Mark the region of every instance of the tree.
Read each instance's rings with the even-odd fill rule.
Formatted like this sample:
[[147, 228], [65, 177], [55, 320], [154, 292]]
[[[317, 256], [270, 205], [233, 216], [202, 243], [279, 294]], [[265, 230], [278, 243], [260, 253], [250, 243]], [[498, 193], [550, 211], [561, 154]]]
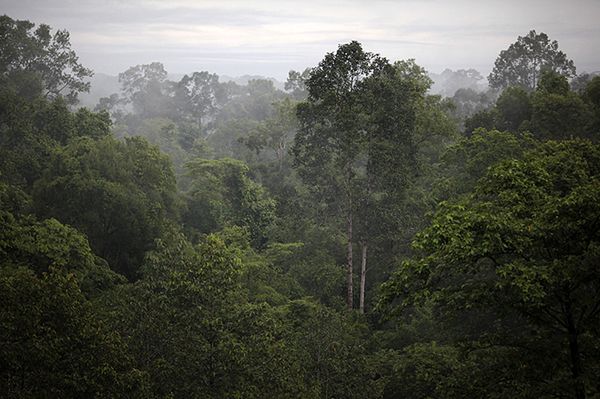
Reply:
[[455, 108], [451, 110], [451, 114], [463, 125], [466, 118], [473, 116], [476, 113], [489, 108], [493, 105], [494, 97], [490, 91], [482, 92], [478, 92], [472, 89], [458, 89], [451, 98], [452, 103]]
[[204, 119], [214, 114], [218, 107], [222, 104], [225, 99], [226, 95], [224, 88], [219, 82], [217, 75], [204, 72], [195, 72], [190, 76], [186, 75], [177, 83], [175, 91], [175, 99], [177, 106], [183, 117], [191, 117], [197, 124], [198, 130], [202, 130]]
[[291, 70], [289, 71], [287, 79], [284, 86], [285, 90], [289, 92], [293, 98], [300, 101], [305, 100], [308, 94], [306, 85], [306, 81], [310, 78], [311, 69], [307, 68], [302, 72]]
[[[596, 266], [600, 256], [600, 201], [600, 148], [587, 141], [573, 140], [562, 142], [549, 142], [526, 154], [522, 160], [508, 159], [491, 168], [478, 183], [474, 191], [452, 202], [441, 203], [429, 227], [419, 234], [414, 244], [423, 255], [403, 264], [384, 289], [405, 306], [426, 300], [439, 306], [441, 315], [449, 315], [462, 323], [469, 319], [492, 320], [496, 334], [487, 334], [483, 326], [472, 331], [468, 336], [474, 346], [489, 344], [493, 348], [507, 347], [504, 357], [516, 350], [523, 363], [538, 362], [540, 357], [558, 360], [547, 363], [541, 383], [536, 375], [526, 382], [529, 392], [540, 394], [548, 389], [581, 399], [593, 394], [598, 361], [593, 342], [598, 339], [598, 324], [600, 320], [600, 275]], [[506, 358], [508, 364], [514, 361]]]
[[496, 102], [497, 117], [498, 117], [497, 127], [502, 130], [508, 130], [514, 132], [519, 131], [519, 128], [523, 122], [529, 120], [531, 117], [531, 100], [528, 93], [522, 88], [517, 86], [513, 86], [504, 90]]
[[498, 111], [494, 108], [486, 110], [481, 110], [466, 118], [464, 124], [464, 134], [468, 136], [472, 135], [477, 129], [482, 128], [489, 130], [495, 129], [497, 124], [498, 116]]
[[123, 281], [122, 277], [111, 271], [104, 260], [94, 255], [85, 236], [73, 228], [64, 225], [53, 218], [37, 222], [33, 216], [16, 216], [8, 212], [0, 211], [0, 255], [3, 259], [0, 267], [15, 269], [23, 266], [40, 276], [53, 270], [60, 270], [71, 274], [76, 277], [80, 289], [88, 296], [96, 295], [101, 291]]
[[71, 112], [64, 98], [60, 97], [50, 101], [38, 95], [35, 100], [24, 98], [8, 87], [0, 87], [0, 107], [3, 111], [0, 116], [0, 170], [3, 174], [2, 179], [30, 191], [35, 181], [39, 179], [48, 166], [51, 152], [56, 148], [67, 143], [71, 140], [78, 137], [89, 137], [95, 139], [103, 138], [110, 134], [111, 121], [106, 112], [93, 113], [85, 109], [81, 109], [76, 112]]
[[600, 74], [599, 72], [589, 73], [584, 72], [584, 73], [579, 74], [571, 79], [569, 83], [570, 86], [573, 91], [580, 94], [584, 92], [587, 86], [594, 78], [599, 76]]
[[321, 201], [329, 202], [330, 211], [336, 218], [345, 220], [347, 307], [353, 308], [353, 246], [358, 242], [361, 247], [361, 269], [360, 310], [364, 312], [364, 297], [368, 242], [373, 240], [381, 212], [380, 205], [397, 197], [406, 188], [408, 176], [414, 165], [416, 112], [431, 81], [422, 69], [411, 60], [399, 62], [393, 65], [383, 58], [363, 51], [360, 43], [352, 42], [338, 48], [337, 53], [328, 53], [318, 66], [313, 69], [307, 83], [309, 94], [307, 101], [298, 105], [299, 131], [296, 135], [293, 150], [295, 164], [301, 176], [313, 189]]
[[125, 104], [126, 100], [120, 97], [118, 93], [114, 93], [109, 96], [100, 98], [93, 110], [97, 112], [104, 111], [108, 112], [113, 119], [117, 121], [121, 120], [124, 115], [123, 105]]
[[432, 78], [434, 82], [431, 87], [431, 93], [439, 94], [445, 97], [453, 97], [457, 91], [461, 89], [468, 89], [478, 91], [479, 89], [479, 81], [483, 79], [479, 71], [472, 69], [465, 70], [461, 69], [454, 71], [446, 68], [440, 75], [432, 74]]
[[388, 65], [387, 61], [372, 53], [364, 52], [360, 43], [354, 41], [344, 45], [340, 45], [336, 53], [328, 53], [318, 66], [314, 68], [306, 84], [308, 88], [308, 100], [298, 105], [298, 118], [300, 122], [300, 130], [296, 136], [293, 150], [296, 164], [302, 177], [316, 189], [321, 189], [346, 221], [347, 253], [346, 267], [347, 291], [346, 301], [348, 308], [353, 309], [353, 249], [354, 241], [353, 230], [359, 192], [364, 189], [364, 184], [358, 184], [365, 160], [361, 158], [366, 140], [364, 133], [366, 129], [363, 92], [364, 80], [381, 72]]
[[362, 314], [365, 310], [366, 280], [367, 271], [372, 268], [367, 265], [367, 258], [369, 247], [389, 254], [391, 243], [408, 227], [402, 215], [405, 194], [417, 169], [418, 144], [428, 143], [432, 140], [440, 140], [448, 123], [440, 113], [439, 96], [425, 96], [432, 82], [424, 69], [415, 63], [413, 59], [403, 61], [397, 61], [390, 69], [365, 81], [364, 106], [366, 110], [368, 127], [362, 144], [366, 163], [362, 178], [363, 190], [359, 194], [356, 210], [357, 219], [356, 228], [356, 236], [361, 248], [361, 260], [359, 294], [359, 309]]
[[336, 312], [322, 305], [305, 300], [292, 301], [284, 308], [286, 318], [291, 325], [290, 336], [286, 337], [293, 347], [293, 353], [299, 358], [304, 370], [304, 378], [310, 390], [309, 398], [380, 398], [378, 381], [373, 378], [375, 370], [371, 367], [364, 343], [365, 339], [360, 324], [352, 320], [351, 315]]
[[577, 73], [573, 61], [567, 58], [566, 54], [559, 50], [557, 40], [551, 41], [545, 33], [537, 34], [535, 30], [531, 30], [526, 36], [519, 36], [516, 42], [510, 45], [508, 49], [501, 51], [495, 62], [494, 68], [488, 77], [491, 88], [501, 89], [511, 86], [520, 86], [529, 92], [536, 88], [543, 71], [548, 70], [558, 73], [567, 77], [572, 77]]
[[192, 397], [213, 398], [236, 397], [257, 399], [272, 395], [279, 397], [305, 397], [304, 370], [292, 348], [281, 313], [265, 304], [251, 304], [246, 301], [241, 283], [242, 269], [246, 267], [236, 255], [235, 248], [230, 247], [217, 235], [211, 234], [201, 239], [199, 245], [193, 246], [179, 233], [173, 232], [157, 243], [157, 249], [149, 253], [144, 263], [141, 280], [106, 297], [103, 305], [109, 325], [123, 336], [137, 368], [150, 376], [150, 390], [154, 397]]
[[167, 96], [167, 73], [162, 63], [154, 62], [153, 63], [134, 66], [119, 74], [118, 78], [122, 88], [121, 90], [126, 102], [133, 104], [134, 108], [139, 115], [143, 117], [168, 115], [170, 110], [168, 105]]
[[584, 137], [590, 133], [589, 129], [593, 116], [587, 105], [579, 95], [569, 90], [569, 85], [565, 77], [553, 72], [548, 71], [543, 73], [536, 91], [531, 96], [531, 119], [528, 127], [536, 137], [545, 140], [551, 139], [559, 140], [577, 137]]
[[584, 100], [588, 103], [593, 114], [593, 119], [591, 125], [591, 132], [600, 132], [600, 76], [596, 76], [588, 83], [583, 94]]
[[298, 128], [298, 123], [295, 112], [297, 103], [287, 98], [279, 102], [273, 104], [275, 110], [274, 115], [258, 125], [250, 134], [244, 137], [241, 137], [237, 140], [243, 143], [250, 149], [254, 150], [257, 154], [266, 149], [270, 150], [275, 156], [279, 170], [283, 167], [284, 160], [288, 152], [290, 143], [292, 142]]
[[50, 163], [42, 178], [37, 181], [33, 190], [34, 208], [40, 217], [54, 217], [63, 223], [74, 226], [87, 235], [94, 252], [108, 261], [112, 269], [132, 279], [137, 278], [137, 271], [145, 252], [153, 248], [154, 240], [160, 236], [168, 221], [176, 219], [177, 213], [175, 178], [168, 157], [139, 137], [129, 138], [122, 143], [111, 136], [98, 140], [85, 137], [75, 140], [66, 146], [55, 150]]
[[0, 73], [3, 82], [15, 78], [21, 82], [20, 86], [32, 79], [39, 79], [45, 96], [49, 98], [64, 97], [68, 103], [72, 104], [77, 101], [77, 93], [89, 91], [90, 83], [85, 80], [92, 76], [93, 72], [81, 65], [75, 52], [71, 47], [69, 33], [65, 30], [58, 30], [52, 34], [49, 25], [41, 24], [35, 29], [35, 24], [28, 21], [14, 20], [4, 14], [0, 19]]
[[203, 234], [216, 232], [228, 226], [238, 226], [248, 229], [252, 243], [255, 248], [261, 248], [267, 243], [267, 236], [266, 231], [273, 218], [274, 203], [262, 186], [250, 179], [248, 175], [249, 169], [243, 162], [226, 158], [217, 160], [196, 159], [187, 163], [188, 175], [191, 179], [190, 189], [188, 193], [188, 205], [187, 214], [185, 218], [188, 226]]
[[52, 219], [37, 222], [32, 216], [16, 216], [0, 210], [0, 299], [3, 305], [0, 315], [0, 339], [3, 349], [0, 353], [0, 387], [6, 396], [18, 398], [42, 397], [51, 392], [62, 397], [101, 396], [135, 396], [141, 378], [132, 368], [121, 341], [100, 322], [91, 304], [86, 298], [96, 298], [107, 289], [123, 282], [122, 278], [110, 270], [105, 262], [93, 254], [85, 237], [79, 232]]
[[442, 155], [442, 172], [436, 184], [436, 191], [438, 202], [448, 200], [454, 197], [471, 192], [479, 180], [485, 176], [488, 170], [496, 164], [507, 159], [522, 159], [526, 151], [536, 148], [539, 143], [529, 134], [521, 134], [504, 131], [480, 129], [475, 130], [471, 136], [462, 138], [445, 149]]

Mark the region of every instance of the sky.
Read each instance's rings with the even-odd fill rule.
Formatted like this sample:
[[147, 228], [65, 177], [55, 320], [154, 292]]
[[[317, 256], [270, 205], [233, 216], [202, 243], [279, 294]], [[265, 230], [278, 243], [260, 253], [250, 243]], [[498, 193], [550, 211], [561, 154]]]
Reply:
[[206, 70], [220, 75], [239, 76], [246, 74], [268, 76], [284, 81], [290, 69], [299, 70], [317, 65], [326, 53], [335, 51], [338, 45], [354, 40], [361, 42], [366, 50], [377, 53], [393, 61], [411, 58], [431, 72], [439, 73], [446, 68], [455, 69], [475, 68], [487, 77], [499, 52], [533, 29], [547, 33], [574, 62], [579, 72], [600, 71], [600, 0], [480, 0], [476, 1], [458, 0], [263, 0], [220, 0], [0, 0], [0, 13], [15, 19], [24, 19], [70, 31], [72, 46], [80, 57], [81, 63], [97, 72], [115, 75], [133, 65], [161, 61], [170, 74], [180, 74]]

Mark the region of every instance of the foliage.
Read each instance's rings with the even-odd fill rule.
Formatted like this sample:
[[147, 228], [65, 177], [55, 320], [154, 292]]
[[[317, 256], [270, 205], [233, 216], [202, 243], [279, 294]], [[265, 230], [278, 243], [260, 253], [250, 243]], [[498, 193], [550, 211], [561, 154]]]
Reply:
[[136, 278], [136, 271], [146, 251], [152, 248], [154, 240], [160, 236], [169, 218], [175, 217], [177, 211], [174, 176], [167, 158], [143, 139], [133, 138], [120, 142], [109, 136], [99, 140], [81, 138], [53, 152], [52, 159], [42, 178], [36, 182], [33, 194], [36, 213], [43, 217], [54, 217], [63, 222], [74, 226], [86, 234], [94, 251], [108, 262], [112, 269], [132, 279]]
[[[458, 89], [450, 99], [450, 100], [454, 107], [450, 112], [461, 125], [462, 131], [464, 128], [464, 120], [471, 117], [477, 113], [486, 110], [492, 106], [495, 100], [495, 94], [490, 90], [481, 93], [471, 89]], [[472, 127], [468, 132], [472, 131], [475, 127], [485, 127], [477, 125]]]
[[304, 71], [300, 72], [293, 70], [289, 71], [288, 77], [286, 81], [284, 86], [285, 90], [291, 92], [292, 97], [296, 100], [304, 100], [308, 94], [306, 85], [306, 81], [310, 78], [311, 69], [307, 67]]
[[303, 300], [292, 302], [288, 305], [286, 315], [292, 326], [292, 342], [296, 342], [296, 354], [304, 367], [306, 386], [311, 389], [309, 397], [322, 398], [340, 397], [349, 398], [374, 398], [380, 396], [380, 388], [372, 376], [374, 371], [367, 362], [366, 352], [360, 324], [346, 315], [335, 312], [325, 307]]
[[0, 19], [0, 73], [3, 84], [7, 81], [18, 82], [17, 84], [22, 90], [24, 84], [30, 84], [31, 79], [39, 79], [39, 83], [43, 89], [43, 94], [49, 98], [64, 97], [68, 103], [75, 103], [79, 92], [88, 91], [90, 86], [86, 79], [92, 75], [92, 71], [80, 65], [75, 51], [71, 49], [69, 33], [65, 30], [58, 30], [52, 34], [49, 25], [42, 24], [35, 28], [35, 24], [24, 20], [14, 20], [4, 14]]
[[211, 160], [197, 159], [188, 163], [189, 176], [192, 181], [190, 190], [188, 194], [188, 208], [186, 218], [189, 227], [196, 229], [200, 233], [208, 233], [217, 231], [227, 226], [239, 226], [249, 230], [252, 243], [256, 248], [262, 248], [267, 242], [266, 230], [273, 218], [274, 204], [262, 187], [248, 177], [248, 167], [241, 162], [231, 159]]
[[204, 71], [202, 72], [194, 72], [191, 76], [185, 75], [177, 84], [175, 91], [175, 102], [182, 115], [192, 117], [197, 124], [200, 131], [203, 127], [203, 120], [207, 117], [214, 115], [218, 107], [220, 107], [226, 98], [226, 92], [223, 86], [219, 84], [218, 76]]
[[82, 291], [88, 296], [97, 294], [101, 291], [123, 281], [121, 277], [110, 270], [105, 261], [94, 255], [85, 236], [73, 228], [63, 225], [56, 220], [50, 218], [39, 223], [31, 217], [15, 218], [11, 213], [0, 211], [0, 254], [3, 268], [14, 269], [21, 267], [27, 267], [33, 271], [39, 276], [52, 270], [59, 270], [71, 273], [76, 277]]
[[559, 50], [557, 41], [551, 41], [545, 33], [537, 34], [535, 30], [531, 30], [526, 36], [519, 36], [516, 42], [510, 45], [508, 49], [501, 51], [488, 78], [491, 88], [502, 89], [511, 86], [519, 86], [529, 92], [533, 91], [537, 86], [542, 72], [551, 71], [567, 77], [575, 76], [576, 70], [573, 61], [568, 59], [566, 54]]
[[298, 127], [298, 123], [295, 115], [296, 109], [296, 103], [289, 99], [285, 99], [273, 104], [274, 108], [274, 115], [256, 126], [248, 136], [238, 138], [238, 141], [242, 142], [250, 149], [255, 151], [258, 155], [261, 151], [266, 150], [275, 155], [278, 166], [281, 170], [285, 159], [288, 154], [290, 144], [294, 138]]
[[3, 344], [3, 349], [0, 353], [0, 388], [6, 397], [19, 398], [32, 398], [52, 396], [68, 398], [91, 397], [144, 397], [144, 375], [134, 368], [120, 338], [96, 319], [93, 310], [80, 291], [74, 275], [56, 267], [50, 267], [49, 271], [37, 276], [27, 267], [8, 267], [3, 263], [0, 272], [0, 299], [3, 305], [0, 314], [0, 340]]
[[83, 109], [73, 113], [69, 111], [66, 103], [60, 98], [50, 101], [38, 97], [33, 101], [21, 97], [12, 90], [0, 90], [0, 107], [2, 111], [0, 118], [0, 169], [3, 174], [2, 179], [22, 188], [30, 189], [35, 181], [40, 178], [43, 172], [48, 166], [51, 152], [60, 145], [64, 145], [74, 138], [85, 136], [96, 139], [110, 135], [110, 119], [106, 113], [93, 113]]
[[169, 111], [166, 82], [167, 73], [162, 64], [154, 61], [153, 63], [134, 66], [119, 74], [119, 82], [122, 86], [123, 99], [127, 103], [132, 104], [134, 109], [143, 117], [156, 116], [167, 116]]
[[540, 138], [557, 140], [578, 137], [584, 137], [588, 135], [588, 124], [591, 119], [590, 111], [581, 97], [569, 90], [568, 82], [564, 77], [551, 73], [546, 73], [542, 75], [538, 89], [532, 96], [532, 116], [529, 128]]
[[495, 109], [497, 110], [498, 124], [500, 129], [515, 132], [519, 131], [521, 124], [525, 121], [531, 118], [532, 109], [531, 100], [528, 94], [523, 88], [516, 86], [512, 86], [503, 91], [497, 100]]
[[447, 148], [442, 155], [443, 166], [444, 170], [436, 183], [436, 189], [438, 193], [438, 200], [445, 200], [472, 191], [479, 180], [496, 164], [504, 160], [517, 159], [522, 159], [525, 151], [536, 147], [537, 143], [530, 135], [517, 134], [495, 130], [486, 130], [480, 127], [471, 136], [462, 138]]
[[482, 111], [465, 120], [465, 133], [470, 134], [479, 127], [491, 129], [507, 130], [513, 132], [530, 132], [537, 138], [543, 140], [562, 140], [576, 137], [595, 138], [595, 127], [594, 106], [588, 99], [584, 93], [578, 93], [571, 91], [566, 77], [550, 70], [541, 72], [537, 88], [530, 94], [520, 86], [509, 87], [502, 92], [498, 98], [494, 107], [486, 111]]
[[[522, 318], [521, 328], [526, 327], [531, 333], [557, 340], [545, 349], [550, 357], [564, 359], [562, 364], [555, 364], [545, 371], [544, 382], [551, 384], [561, 381], [561, 389], [572, 392], [575, 397], [584, 397], [586, 390], [594, 390], [591, 374], [595, 360], [582, 358], [589, 339], [596, 334], [600, 307], [594, 294], [600, 283], [600, 277], [593, 266], [597, 259], [598, 175], [600, 150], [589, 142], [577, 140], [560, 143], [550, 142], [527, 154], [523, 160], [506, 160], [491, 168], [472, 192], [455, 202], [441, 203], [430, 226], [418, 235], [414, 245], [423, 252], [423, 257], [403, 264], [393, 279], [386, 283], [386, 292], [393, 297], [397, 295], [405, 306], [428, 297], [448, 312], [455, 312], [456, 316], [473, 311], [495, 315], [500, 335], [478, 338], [506, 345], [516, 339], [529, 340], [535, 337], [524, 333], [522, 337], [510, 336], [512, 324], [510, 312], [514, 312]], [[531, 390], [543, 392], [544, 388], [531, 379]], [[563, 379], [570, 371], [571, 381]], [[592, 368], [585, 369], [588, 360]], [[507, 336], [501, 334], [505, 328]]]
[[286, 346], [279, 338], [284, 332], [281, 318], [265, 304], [244, 304], [240, 283], [241, 262], [218, 236], [208, 235], [196, 248], [179, 235], [174, 235], [169, 242], [160, 242], [156, 250], [149, 255], [144, 266], [142, 280], [107, 299], [106, 309], [116, 309], [109, 313], [112, 326], [123, 334], [138, 366], [150, 375], [151, 391], [155, 397], [175, 396], [180, 397], [198, 396], [212, 398], [230, 397], [259, 398], [269, 394], [281, 396], [298, 396], [303, 386], [296, 376], [300, 372], [294, 358], [288, 355]]

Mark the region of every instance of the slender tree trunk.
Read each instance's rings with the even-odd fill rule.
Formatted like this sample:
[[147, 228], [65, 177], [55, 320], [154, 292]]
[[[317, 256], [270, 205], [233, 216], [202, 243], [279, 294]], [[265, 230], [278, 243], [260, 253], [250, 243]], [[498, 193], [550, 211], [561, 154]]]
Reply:
[[568, 301], [565, 306], [567, 321], [569, 345], [572, 375], [573, 379], [576, 399], [585, 399], [586, 396], [584, 383], [582, 379], [582, 365], [578, 339], [578, 333], [571, 307], [571, 303]]
[[346, 303], [349, 310], [353, 309], [353, 244], [352, 246], [353, 238], [353, 218], [352, 211], [349, 210], [347, 220], [347, 284], [347, 294]]
[[360, 313], [364, 313], [365, 295], [366, 276], [367, 268], [366, 269], [367, 263], [367, 243], [364, 241], [362, 241], [361, 244], [362, 249], [361, 264], [360, 288], [360, 294], [359, 303]]
[[278, 146], [276, 152], [278, 160], [278, 166], [280, 172], [282, 170], [284, 155], [285, 157], [285, 150], [286, 146], [284, 141], [282, 138], [278, 144]]

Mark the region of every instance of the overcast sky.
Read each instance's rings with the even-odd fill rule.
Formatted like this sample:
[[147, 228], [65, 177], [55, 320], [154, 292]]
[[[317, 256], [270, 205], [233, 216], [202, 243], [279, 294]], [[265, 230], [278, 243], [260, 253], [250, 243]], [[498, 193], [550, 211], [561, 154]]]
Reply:
[[316, 65], [326, 52], [335, 51], [338, 44], [357, 39], [368, 50], [394, 60], [412, 58], [432, 72], [440, 72], [444, 69], [476, 68], [487, 76], [498, 53], [531, 29], [547, 33], [575, 63], [579, 72], [600, 70], [600, 0], [481, 0], [477, 1], [457, 0], [303, 0], [239, 0], [235, 1], [179, 0], [0, 0], [0, 14], [4, 13], [13, 18], [48, 24], [54, 28], [67, 29], [71, 34], [71, 42], [84, 65], [98, 72], [116, 74], [133, 65], [160, 60], [170, 73], [177, 74], [204, 70], [232, 76], [259, 74], [284, 80], [288, 71]]

